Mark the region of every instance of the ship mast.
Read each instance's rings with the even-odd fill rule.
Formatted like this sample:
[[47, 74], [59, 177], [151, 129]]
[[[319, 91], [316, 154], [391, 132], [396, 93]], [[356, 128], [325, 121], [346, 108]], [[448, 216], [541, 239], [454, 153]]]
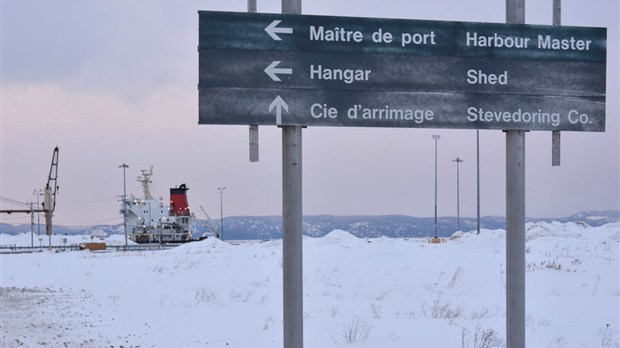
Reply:
[[140, 174], [137, 178], [137, 182], [138, 180], [142, 185], [143, 192], [144, 196], [144, 200], [152, 200], [153, 198], [150, 192], [150, 185], [151, 181], [150, 179], [153, 174], [153, 167], [151, 166], [150, 170], [140, 170]]

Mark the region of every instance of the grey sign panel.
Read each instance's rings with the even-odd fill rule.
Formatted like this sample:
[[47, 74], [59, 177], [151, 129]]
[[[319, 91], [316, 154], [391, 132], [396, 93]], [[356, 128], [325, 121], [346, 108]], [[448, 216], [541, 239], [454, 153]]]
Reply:
[[606, 29], [589, 28], [363, 18], [217, 12], [200, 11], [199, 19], [199, 124], [309, 125], [326, 126], [546, 130], [605, 131]]
[[209, 50], [200, 52], [199, 87], [224, 87], [322, 89], [387, 90], [430, 92], [551, 95], [556, 96], [587, 96], [600, 97], [605, 95], [605, 80], [599, 77], [605, 75], [605, 63], [564, 61], [558, 62], [485, 59], [450, 57], [440, 57], [368, 54], [361, 55], [345, 54], [285, 52], [232, 50]]
[[236, 49], [315, 52], [366, 53], [489, 58], [543, 60], [606, 61], [606, 28], [485, 23], [345, 17], [224, 12], [199, 11], [199, 49]]
[[200, 88], [200, 99], [204, 101], [200, 105], [199, 115], [201, 124], [232, 124], [332, 126], [361, 127], [390, 127], [521, 130], [603, 131], [605, 127], [605, 104], [603, 98], [582, 98], [521, 95], [474, 94], [416, 92], [276, 89], [220, 88]]

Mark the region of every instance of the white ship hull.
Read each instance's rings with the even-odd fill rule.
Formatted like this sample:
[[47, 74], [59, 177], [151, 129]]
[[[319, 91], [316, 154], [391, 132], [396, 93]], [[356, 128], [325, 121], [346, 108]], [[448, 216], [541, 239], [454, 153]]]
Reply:
[[152, 168], [148, 171], [142, 170], [137, 180], [142, 183], [143, 193], [143, 198], [139, 198], [133, 195], [125, 198], [121, 208], [125, 220], [127, 237], [137, 243], [182, 243], [192, 241], [192, 233], [190, 229], [191, 213], [188, 205], [186, 193], [188, 189], [184, 184], [170, 190], [170, 204], [166, 205], [162, 197], [158, 199], [153, 198], [150, 193], [150, 178], [153, 173]]

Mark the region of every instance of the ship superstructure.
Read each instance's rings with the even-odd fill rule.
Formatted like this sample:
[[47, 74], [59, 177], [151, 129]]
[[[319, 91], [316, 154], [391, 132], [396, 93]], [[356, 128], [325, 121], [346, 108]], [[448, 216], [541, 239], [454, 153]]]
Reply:
[[132, 194], [128, 196], [122, 204], [121, 213], [125, 210], [125, 214], [128, 237], [136, 243], [180, 243], [192, 241], [192, 234], [190, 230], [190, 221], [192, 216], [187, 199], [187, 193], [188, 187], [184, 184], [170, 189], [170, 205], [165, 204], [163, 197], [157, 199], [152, 196], [150, 186], [153, 173], [152, 167], [150, 170], [141, 170], [137, 180], [141, 183], [143, 194], [142, 199]]

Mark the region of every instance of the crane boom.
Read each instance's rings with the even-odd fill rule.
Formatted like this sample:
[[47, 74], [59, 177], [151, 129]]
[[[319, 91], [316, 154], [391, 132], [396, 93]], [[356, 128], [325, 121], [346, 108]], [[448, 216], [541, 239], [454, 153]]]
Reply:
[[44, 207], [46, 226], [46, 234], [50, 237], [52, 234], [52, 218], [56, 203], [56, 196], [58, 188], [57, 180], [58, 176], [58, 168], [59, 150], [57, 145], [54, 149], [47, 183], [45, 187], [44, 194]]
[[[0, 213], [5, 213], [9, 214], [14, 213], [28, 213], [32, 214], [36, 212], [44, 212], [46, 225], [46, 233], [49, 237], [49, 247], [51, 251], [52, 222], [52, 218], [56, 203], [56, 196], [58, 189], [57, 178], [58, 180], [58, 166], [59, 150], [57, 145], [53, 150], [52, 160], [48, 177], [47, 183], [44, 190], [44, 200], [42, 204], [42, 209], [33, 209], [33, 203], [30, 204], [30, 209], [22, 209], [0, 210]], [[18, 203], [20, 202], [14, 201], [12, 203]]]
[[211, 230], [214, 237], [219, 238], [219, 232], [217, 228], [214, 224], [212, 220], [202, 205], [200, 207], [201, 212], [202, 211], [206, 218], [206, 223], [205, 225]]

